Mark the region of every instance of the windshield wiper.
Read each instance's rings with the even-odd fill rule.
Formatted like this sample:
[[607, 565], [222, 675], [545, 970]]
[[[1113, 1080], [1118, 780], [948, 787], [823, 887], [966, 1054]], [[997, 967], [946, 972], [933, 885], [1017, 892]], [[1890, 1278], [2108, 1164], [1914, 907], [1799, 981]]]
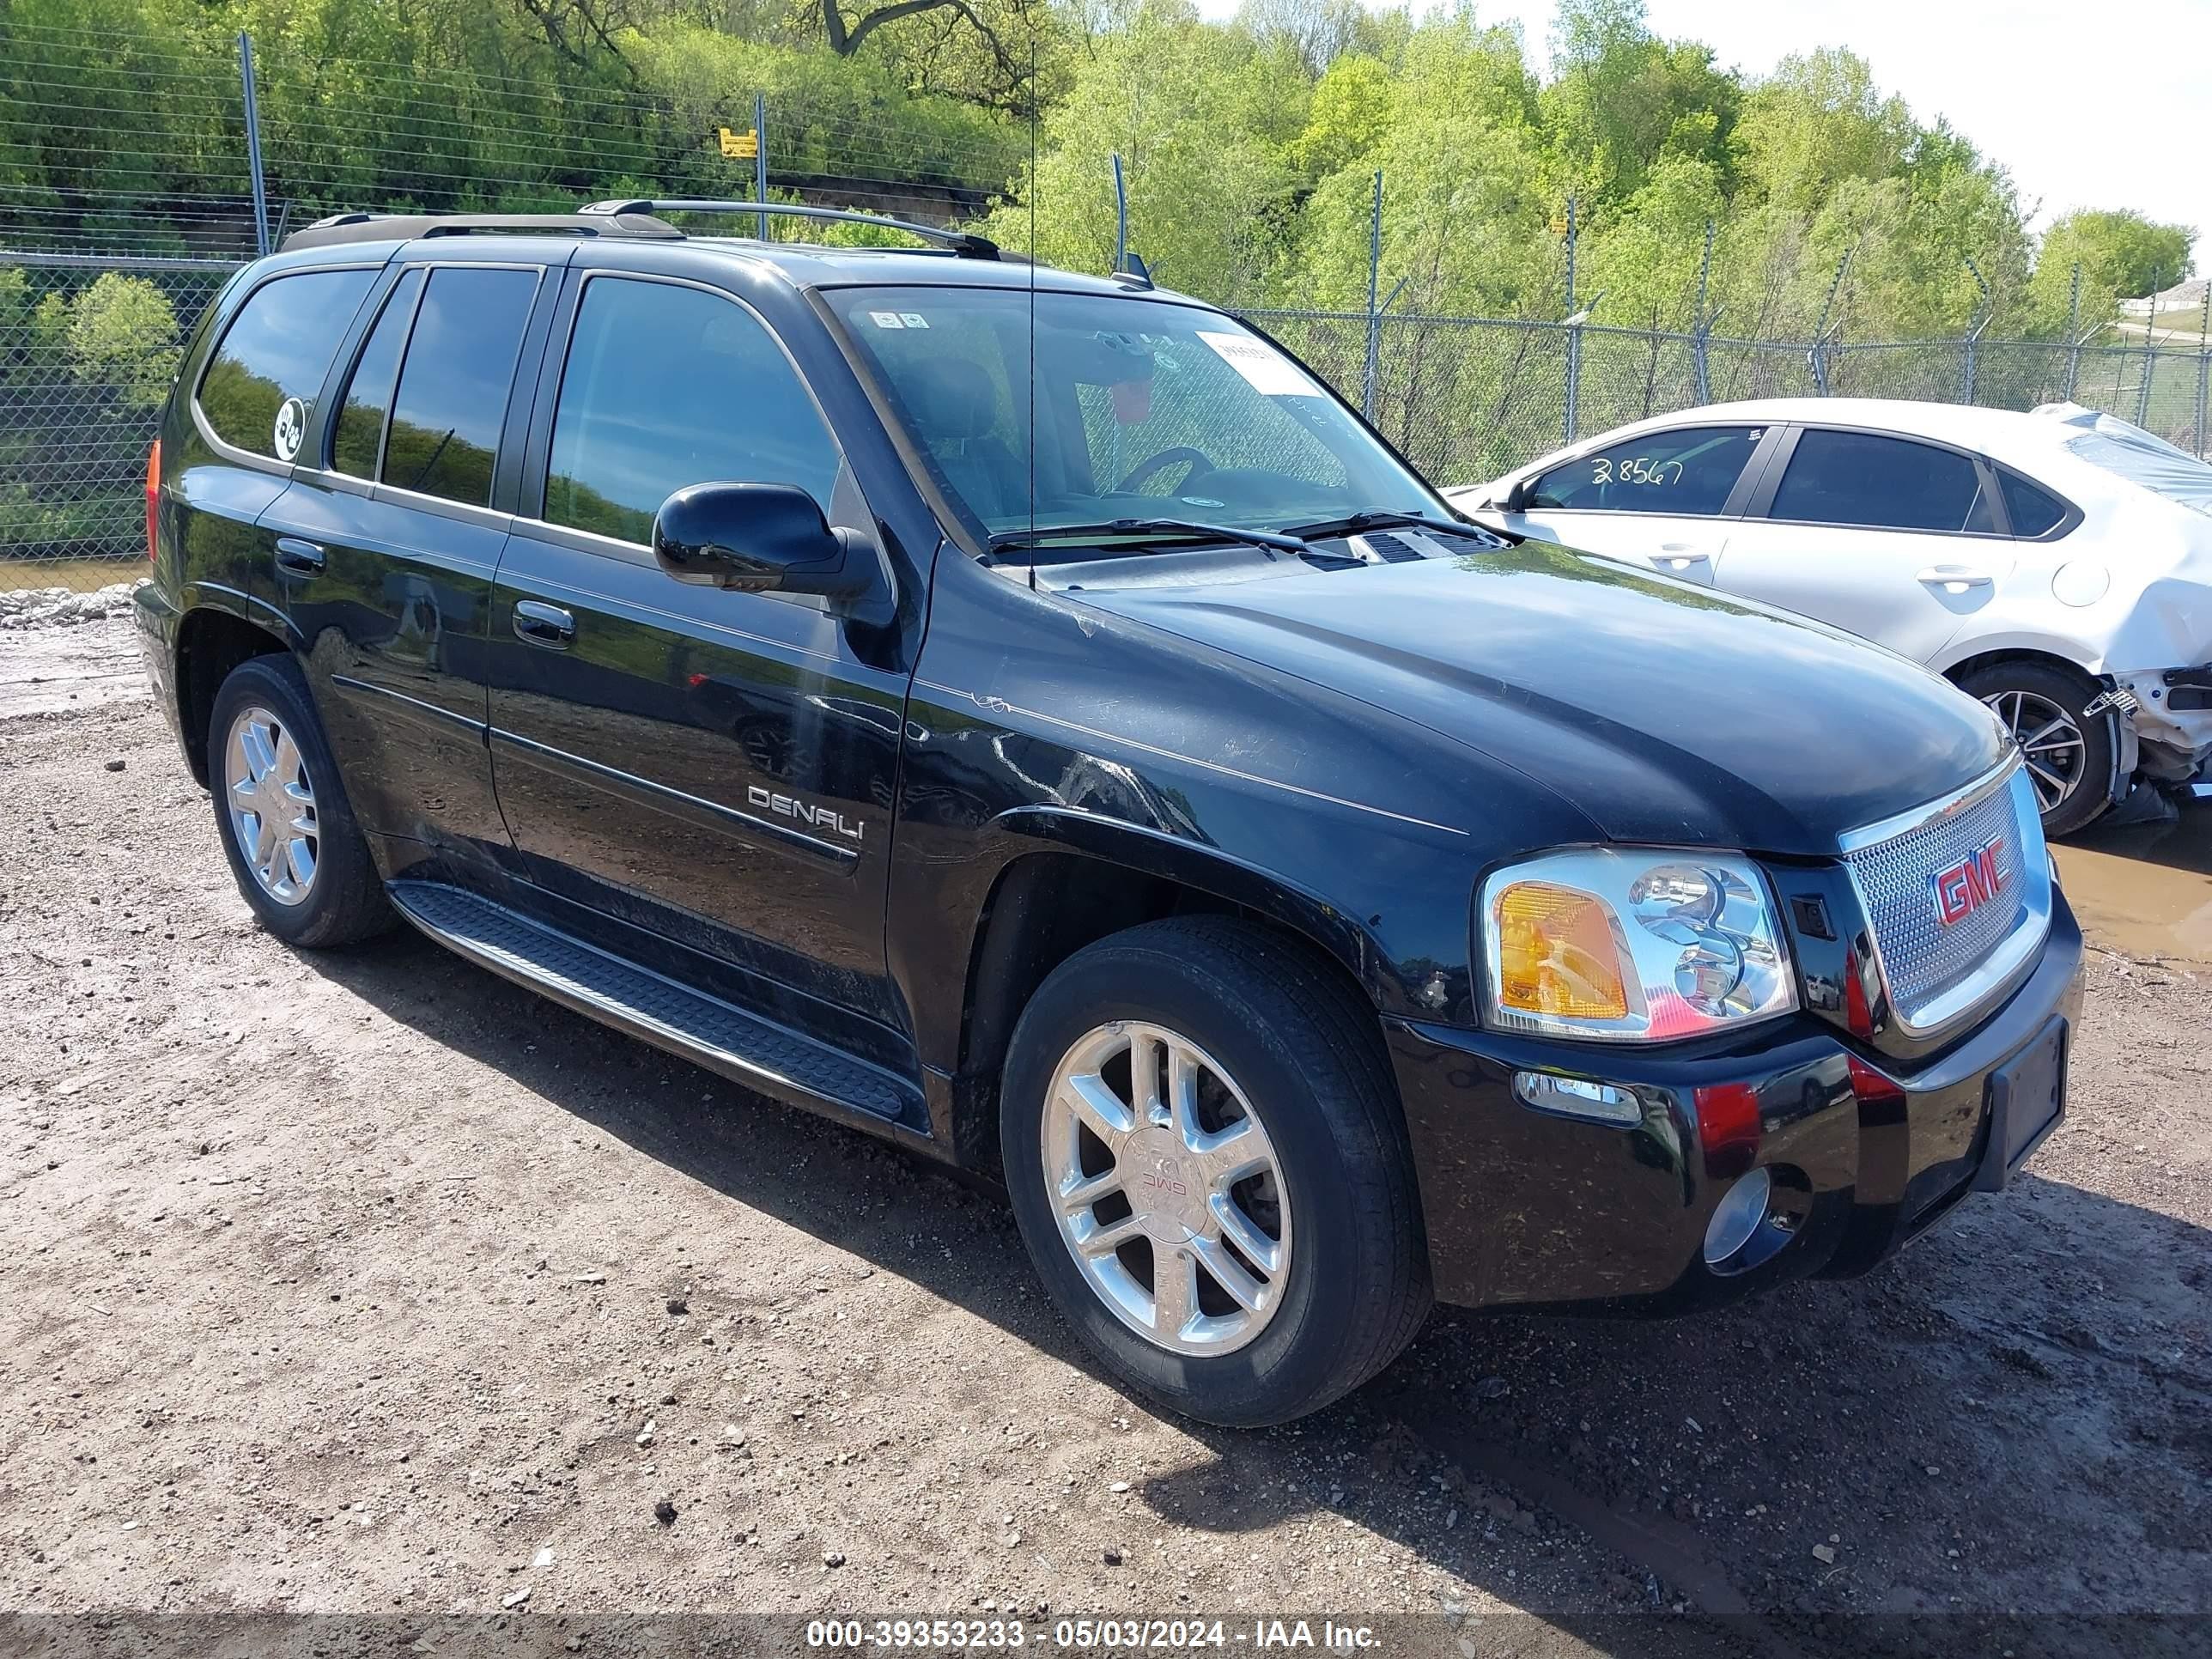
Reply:
[[1287, 532], [1303, 538], [1314, 538], [1389, 528], [1424, 528], [1463, 536], [1478, 537], [1489, 533], [1473, 524], [1419, 513], [1383, 509], [1361, 511], [1344, 517], [1292, 526]]
[[1293, 534], [1170, 518], [1148, 518], [1066, 526], [1040, 526], [1032, 530], [1003, 532], [990, 536], [988, 545], [992, 552], [1018, 548], [1033, 549], [1048, 539], [1080, 539], [1093, 537], [1166, 537], [1229, 541], [1298, 555], [1309, 550], [1305, 541]]

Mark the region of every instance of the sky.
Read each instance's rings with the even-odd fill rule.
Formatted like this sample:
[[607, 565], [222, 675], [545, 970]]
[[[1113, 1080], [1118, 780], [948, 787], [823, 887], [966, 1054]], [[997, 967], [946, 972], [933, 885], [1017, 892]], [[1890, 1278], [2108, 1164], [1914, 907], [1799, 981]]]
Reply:
[[[1868, 60], [1881, 88], [1902, 95], [1923, 123], [1940, 115], [2009, 171], [2036, 229], [2077, 207], [2128, 208], [2197, 228], [2196, 270], [2212, 270], [2212, 131], [2204, 123], [2212, 102], [2212, 0], [2130, 0], [2124, 4], [2085, 3], [2081, 0], [1647, 0], [1650, 25], [1663, 38], [1698, 40], [1714, 47], [1721, 64], [1763, 75], [1784, 55], [1842, 45]], [[1520, 22], [1534, 62], [1546, 64], [1553, 0], [1475, 0], [1480, 20]], [[1236, 0], [1200, 0], [1209, 16], [1233, 13]]]

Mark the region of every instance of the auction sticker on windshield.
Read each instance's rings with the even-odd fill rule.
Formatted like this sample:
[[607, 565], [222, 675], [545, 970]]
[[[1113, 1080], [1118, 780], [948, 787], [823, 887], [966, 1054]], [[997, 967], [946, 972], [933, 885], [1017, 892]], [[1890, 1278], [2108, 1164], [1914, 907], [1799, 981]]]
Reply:
[[1200, 330], [1198, 336], [1256, 390], [1264, 395], [1321, 396], [1321, 389], [1286, 358], [1264, 342], [1251, 337]]

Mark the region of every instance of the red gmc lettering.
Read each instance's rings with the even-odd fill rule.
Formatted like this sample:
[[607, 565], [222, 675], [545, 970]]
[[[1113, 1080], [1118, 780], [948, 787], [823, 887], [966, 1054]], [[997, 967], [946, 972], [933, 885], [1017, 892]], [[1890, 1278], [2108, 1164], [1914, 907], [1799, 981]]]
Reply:
[[1945, 927], [1954, 926], [1999, 893], [2004, 882], [1998, 861], [2005, 841], [1997, 836], [1959, 864], [1937, 872], [1931, 879], [1938, 919]]

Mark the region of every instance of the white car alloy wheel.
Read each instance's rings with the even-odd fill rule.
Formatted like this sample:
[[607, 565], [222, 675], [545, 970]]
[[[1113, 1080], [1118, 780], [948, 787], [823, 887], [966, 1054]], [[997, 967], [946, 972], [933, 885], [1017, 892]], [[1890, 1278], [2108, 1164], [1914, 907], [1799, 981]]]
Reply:
[[2066, 802], [2081, 785], [2087, 754], [2085, 740], [2071, 714], [2051, 701], [2032, 691], [2008, 689], [1985, 696], [1983, 701], [1994, 710], [2020, 748], [2035, 788], [2040, 811], [2047, 816]]
[[1091, 1288], [1121, 1322], [1163, 1350], [1184, 1354], [1218, 1354], [1241, 1348], [1261, 1334], [1280, 1305], [1293, 1248], [1291, 1207], [1277, 1158], [1258, 1114], [1228, 1072], [1194, 1043], [1161, 1025], [1116, 1020], [1092, 1029], [1070, 1048], [1055, 1069], [1047, 1098], [1041, 1149], [1047, 1188], [1064, 1242]]
[[226, 739], [223, 784], [229, 819], [240, 857], [264, 892], [278, 903], [294, 907], [306, 902], [316, 879], [319, 837], [313, 786], [298, 744], [278, 716], [260, 705], [247, 705], [233, 720]]

